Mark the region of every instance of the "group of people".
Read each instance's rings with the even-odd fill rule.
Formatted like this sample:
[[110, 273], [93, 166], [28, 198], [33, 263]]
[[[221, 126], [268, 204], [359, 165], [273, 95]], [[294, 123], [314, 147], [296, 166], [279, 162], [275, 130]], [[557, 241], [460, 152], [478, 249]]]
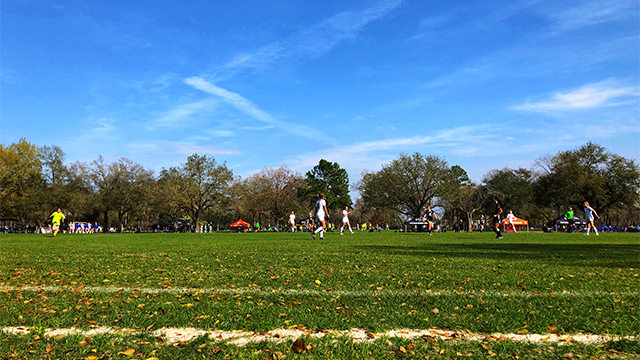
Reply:
[[[598, 230], [594, 222], [597, 217], [599, 220], [599, 216], [597, 213], [590, 205], [588, 201], [584, 201], [584, 208], [585, 220], [587, 228], [585, 235], [589, 235], [592, 228], [596, 235], [599, 235]], [[574, 212], [572, 207], [569, 207], [568, 211], [563, 215], [567, 220], [569, 224], [569, 230], [572, 231], [575, 229], [575, 225]]]
[[69, 222], [67, 225], [64, 221], [66, 217], [59, 207], [57, 211], [53, 212], [47, 219], [52, 219], [52, 226], [53, 236], [55, 237], [59, 231], [71, 233], [96, 233], [101, 232], [102, 228], [98, 225], [97, 221], [93, 224], [86, 222]]
[[[329, 230], [329, 224], [327, 221], [329, 214], [326, 201], [323, 193], [320, 193], [316, 202], [314, 212], [310, 213], [307, 219], [307, 225], [311, 232], [312, 239], [315, 239], [316, 234], [319, 234], [319, 239], [324, 240], [324, 233]], [[342, 212], [342, 225], [340, 228], [340, 235], [344, 235], [344, 231], [345, 227], [349, 230], [351, 234], [354, 234], [348, 217], [349, 213], [348, 207], [346, 207]], [[293, 210], [289, 216], [289, 223], [292, 232], [296, 232], [296, 218], [295, 213]], [[314, 231], [313, 229], [314, 225], [318, 227]]]

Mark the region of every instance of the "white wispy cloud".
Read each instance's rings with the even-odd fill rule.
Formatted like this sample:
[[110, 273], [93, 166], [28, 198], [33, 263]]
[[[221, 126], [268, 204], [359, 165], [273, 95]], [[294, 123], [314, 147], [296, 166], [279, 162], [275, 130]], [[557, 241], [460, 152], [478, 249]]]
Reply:
[[623, 102], [615, 101], [632, 97], [637, 97], [639, 93], [637, 86], [625, 86], [614, 80], [606, 80], [598, 83], [588, 84], [576, 89], [566, 92], [557, 92], [550, 96], [550, 99], [538, 102], [527, 102], [510, 108], [514, 110], [530, 111], [549, 112], [608, 107], [619, 105]]
[[181, 122], [190, 118], [190, 117], [214, 106], [216, 102], [209, 99], [203, 100], [180, 105], [170, 110], [158, 119], [152, 121], [149, 127], [154, 127], [158, 126], [165, 127], [169, 127], [177, 125]]
[[329, 51], [337, 44], [346, 39], [354, 38], [368, 23], [381, 18], [394, 9], [401, 5], [402, 0], [380, 0], [366, 10], [341, 12], [310, 27], [297, 32], [287, 39], [269, 44], [252, 53], [239, 55], [226, 64], [226, 68], [258, 68], [272, 63], [279, 59], [286, 58], [311, 58], [320, 56]]
[[618, 21], [638, 16], [638, 1], [618, 0], [610, 0], [606, 1], [594, 0], [596, 1], [576, 2], [577, 5], [569, 8], [557, 10], [549, 12], [548, 16], [554, 23], [554, 29], [556, 33], [578, 29], [607, 22]]
[[257, 120], [275, 127], [281, 128], [285, 131], [298, 135], [307, 137], [318, 138], [326, 137], [323, 133], [304, 125], [284, 122], [273, 117], [268, 113], [260, 109], [256, 104], [237, 93], [225, 89], [205, 80], [201, 77], [191, 77], [184, 80], [185, 83], [197, 89], [218, 97], [231, 106]]
[[331, 161], [336, 162], [349, 169], [363, 169], [372, 166], [376, 167], [391, 160], [397, 156], [399, 152], [405, 152], [412, 153], [416, 151], [428, 154], [431, 150], [446, 148], [449, 153], [462, 156], [488, 156], [500, 151], [501, 136], [496, 133], [497, 126], [485, 124], [483, 125], [458, 127], [441, 131], [431, 136], [418, 136], [403, 138], [394, 138], [372, 141], [365, 141], [347, 145], [337, 146], [305, 154], [296, 155], [285, 162], [290, 165], [292, 169], [302, 171], [315, 166], [321, 158]]
[[186, 84], [204, 92], [217, 96], [230, 105], [255, 119], [263, 122], [272, 124], [276, 122], [268, 113], [260, 109], [251, 101], [238, 94], [217, 86], [214, 84], [207, 81], [200, 77], [191, 77], [184, 80]]

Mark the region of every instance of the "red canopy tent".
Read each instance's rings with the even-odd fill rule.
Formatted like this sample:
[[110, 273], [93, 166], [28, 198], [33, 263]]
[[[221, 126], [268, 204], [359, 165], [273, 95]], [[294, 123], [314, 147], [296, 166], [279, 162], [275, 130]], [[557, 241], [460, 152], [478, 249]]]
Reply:
[[239, 219], [239, 220], [229, 225], [231, 227], [249, 227], [250, 225], [250, 224], [246, 222], [241, 219]]
[[[523, 219], [517, 218], [517, 217], [512, 221], [515, 226], [527, 226], [527, 233], [529, 229], [528, 226], [528, 221]], [[507, 219], [503, 219], [501, 223], [502, 223], [505, 232], [513, 232], [513, 230], [511, 227], [507, 228], [507, 227], [509, 223]]]

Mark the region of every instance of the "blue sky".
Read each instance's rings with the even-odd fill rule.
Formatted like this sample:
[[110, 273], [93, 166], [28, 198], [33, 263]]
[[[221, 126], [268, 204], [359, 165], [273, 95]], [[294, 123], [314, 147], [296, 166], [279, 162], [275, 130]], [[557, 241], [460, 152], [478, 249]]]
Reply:
[[594, 141], [627, 158], [640, 159], [640, 64], [639, 6], [637, 1], [418, 1], [414, 0], [320, 1], [143, 1], [14, 1], [1, 2], [0, 142], [8, 144], [23, 137], [39, 145], [61, 145], [69, 161], [92, 161], [102, 154], [109, 162], [123, 156], [154, 170], [178, 165], [194, 152], [213, 155], [244, 177], [266, 167], [286, 165], [304, 174], [322, 158], [337, 162], [348, 170], [352, 183], [358, 180], [363, 170], [376, 170], [403, 152], [439, 155], [464, 168], [476, 182], [491, 168], [530, 167], [536, 158]]

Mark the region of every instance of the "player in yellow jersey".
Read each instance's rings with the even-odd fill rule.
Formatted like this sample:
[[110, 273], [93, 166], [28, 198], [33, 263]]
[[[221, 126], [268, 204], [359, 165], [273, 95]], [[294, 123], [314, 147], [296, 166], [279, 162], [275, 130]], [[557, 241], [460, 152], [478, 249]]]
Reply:
[[60, 208], [58, 208], [56, 212], [52, 213], [48, 218], [52, 218], [53, 227], [53, 231], [54, 237], [56, 236], [60, 228], [61, 222], [65, 219], [65, 215], [62, 213]]

